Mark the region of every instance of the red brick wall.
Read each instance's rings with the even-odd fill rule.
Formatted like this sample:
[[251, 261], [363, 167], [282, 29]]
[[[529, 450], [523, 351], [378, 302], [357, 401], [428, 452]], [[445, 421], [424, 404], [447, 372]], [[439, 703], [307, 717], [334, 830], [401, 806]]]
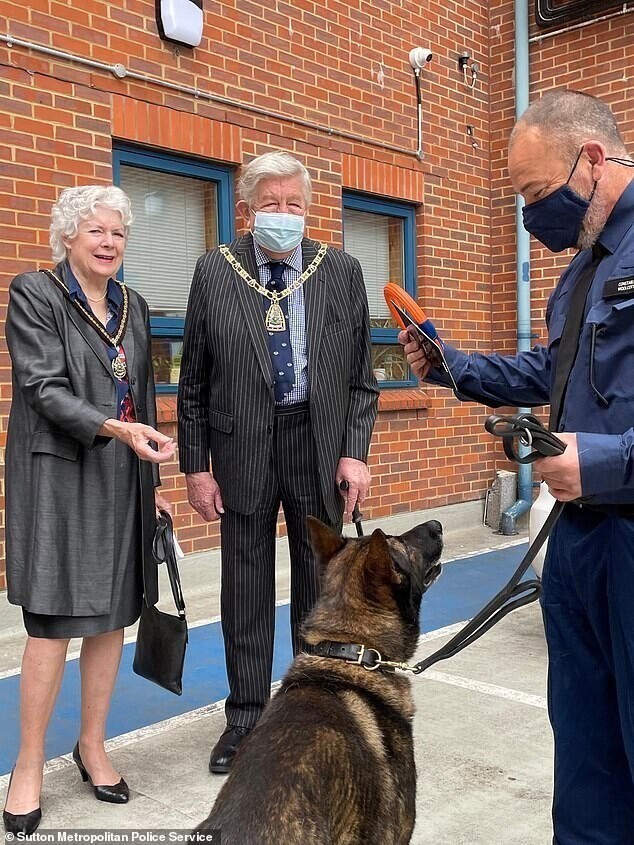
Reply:
[[[505, 173], [505, 144], [512, 122], [512, 3], [508, 0], [459, 4], [444, 0], [323, 0], [206, 2], [203, 44], [195, 50], [170, 46], [157, 38], [153, 0], [131, 0], [127, 3], [41, 0], [25, 4], [0, 0], [0, 33], [148, 75], [273, 113], [268, 116], [155, 85], [6, 44], [0, 44], [0, 318], [5, 319], [8, 283], [16, 273], [50, 261], [47, 230], [51, 205], [62, 187], [111, 180], [111, 143], [119, 139], [235, 165], [270, 148], [285, 148], [302, 158], [313, 174], [316, 189], [308, 234], [341, 246], [341, 189], [347, 188], [417, 203], [417, 270], [420, 301], [448, 337], [471, 349], [514, 348], [513, 200]], [[483, 407], [461, 405], [442, 390], [384, 390], [370, 460], [375, 482], [364, 513], [369, 517], [478, 498], [490, 483], [500, 451], [482, 435]], [[596, 78], [596, 93], [607, 94], [623, 113], [625, 107], [626, 45], [631, 37], [631, 18], [599, 27], [582, 35], [596, 45], [590, 67], [582, 70], [577, 36], [561, 39], [562, 78], [557, 80], [560, 59], [551, 45], [534, 46], [533, 88]], [[186, 552], [217, 545], [217, 525], [205, 526], [186, 504], [181, 475], [171, 465], [163, 470], [164, 486], [175, 505], [180, 539]], [[414, 46], [431, 47], [435, 59], [423, 70], [423, 163], [407, 152], [416, 150], [416, 97], [407, 53]], [[10, 397], [10, 365], [4, 345], [0, 351], [0, 437], [5, 437]], [[467, 90], [458, 71], [457, 55], [467, 48], [482, 68], [476, 89]], [[550, 285], [554, 262], [535, 253], [534, 274], [539, 292]], [[174, 401], [162, 397], [158, 408], [164, 429], [174, 432]], [[300, 124], [299, 120], [365, 138], [360, 142]], [[474, 126], [476, 148], [465, 127]]]

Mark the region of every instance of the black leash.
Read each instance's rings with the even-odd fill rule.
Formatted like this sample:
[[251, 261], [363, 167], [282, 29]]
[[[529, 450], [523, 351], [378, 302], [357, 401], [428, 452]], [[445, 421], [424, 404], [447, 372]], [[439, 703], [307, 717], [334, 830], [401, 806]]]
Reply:
[[[438, 662], [453, 656], [479, 638], [509, 613], [538, 599], [542, 590], [540, 579], [521, 580], [548, 536], [553, 526], [561, 514], [565, 503], [556, 501], [551, 511], [534, 541], [530, 546], [518, 567], [504, 587], [453, 637], [441, 648], [415, 665], [413, 670], [416, 675]], [[562, 441], [544, 427], [533, 414], [521, 414], [512, 416], [489, 416], [485, 423], [486, 430], [493, 435], [502, 437], [504, 449], [508, 457], [521, 463], [533, 462], [538, 458], [562, 454], [566, 447]], [[520, 456], [515, 445], [515, 441], [534, 450], [525, 456]]]
[[[534, 541], [530, 546], [518, 567], [504, 587], [453, 637], [443, 646], [423, 660], [413, 665], [383, 659], [379, 651], [357, 644], [345, 644], [351, 650], [349, 654], [324, 653], [323, 656], [339, 657], [358, 664], [369, 670], [381, 668], [395, 668], [419, 674], [438, 662], [453, 656], [474, 642], [512, 611], [533, 602], [539, 598], [542, 590], [540, 579], [521, 581], [563, 510], [565, 503], [557, 500]], [[493, 435], [502, 437], [505, 452], [510, 459], [522, 463], [530, 463], [538, 458], [562, 454], [566, 447], [564, 443], [541, 424], [533, 414], [521, 414], [512, 416], [489, 416], [485, 423], [486, 430]], [[520, 456], [515, 441], [534, 450], [525, 456]], [[360, 520], [361, 513], [356, 520], [353, 514], [358, 536], [364, 536]]]
[[[351, 515], [351, 519], [355, 526], [358, 538], [363, 536], [362, 520], [363, 515], [360, 511], [358, 501], [356, 501]], [[339, 488], [341, 491], [345, 491], [349, 489], [349, 482], [346, 480], [342, 480], [339, 484]]]

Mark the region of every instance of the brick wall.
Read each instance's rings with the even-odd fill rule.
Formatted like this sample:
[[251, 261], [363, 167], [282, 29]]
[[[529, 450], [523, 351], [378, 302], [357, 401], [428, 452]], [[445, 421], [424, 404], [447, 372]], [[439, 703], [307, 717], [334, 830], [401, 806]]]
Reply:
[[[37, 0], [26, 5], [0, 0], [0, 33], [109, 65], [121, 64], [134, 73], [199, 90], [200, 96], [174, 91], [147, 80], [119, 79], [109, 71], [0, 42], [0, 319], [5, 317], [8, 283], [16, 273], [49, 263], [48, 224], [51, 205], [60, 189], [69, 185], [112, 181], [112, 140], [123, 140], [234, 165], [271, 148], [286, 148], [304, 160], [316, 182], [308, 234], [342, 245], [341, 190], [345, 188], [417, 203], [417, 274], [420, 301], [449, 338], [472, 349], [515, 348], [515, 297], [513, 199], [505, 172], [505, 144], [513, 118], [512, 64], [513, 21], [511, 0], [476, 0], [468, 5], [445, 0], [323, 0], [206, 2], [203, 44], [193, 51], [158, 40], [152, 0], [131, 0], [127, 3]], [[481, 434], [484, 408], [460, 404], [438, 389], [383, 390], [370, 461], [375, 483], [364, 513], [370, 517], [483, 497], [501, 452]], [[552, 43], [533, 46], [533, 90], [590, 79], [624, 113], [627, 87], [626, 45], [631, 37], [631, 17], [557, 40], [563, 67]], [[204, 525], [186, 504], [182, 480], [174, 465], [163, 470], [164, 485], [176, 509], [176, 522], [185, 552], [217, 546], [217, 525]], [[407, 53], [415, 45], [433, 48], [434, 60], [423, 70], [423, 162], [416, 161], [416, 97]], [[551, 285], [556, 262], [535, 251], [533, 274], [537, 289], [536, 317], [543, 308], [543, 291]], [[10, 400], [10, 367], [4, 345], [0, 351], [0, 436], [4, 439]], [[457, 55], [467, 49], [482, 68], [476, 89], [467, 90], [457, 69]], [[174, 400], [163, 396], [158, 402], [162, 429], [174, 433]], [[581, 64], [579, 38], [596, 45], [590, 68]]]

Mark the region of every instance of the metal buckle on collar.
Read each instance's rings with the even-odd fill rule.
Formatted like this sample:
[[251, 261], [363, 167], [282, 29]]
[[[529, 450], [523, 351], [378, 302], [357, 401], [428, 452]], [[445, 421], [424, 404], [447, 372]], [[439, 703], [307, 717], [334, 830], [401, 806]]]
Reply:
[[[363, 645], [359, 645], [359, 654], [356, 662], [364, 668], [371, 671], [378, 669], [383, 663], [382, 657], [379, 651], [373, 648], [368, 648]], [[366, 660], [373, 661], [371, 662], [366, 662]], [[374, 654], [374, 657], [369, 656]]]
[[356, 662], [361, 666], [369, 671], [373, 671], [381, 668], [391, 670], [398, 669], [402, 671], [410, 671], [416, 674], [420, 671], [417, 667], [404, 662], [384, 660], [378, 650], [359, 645], [359, 654]]

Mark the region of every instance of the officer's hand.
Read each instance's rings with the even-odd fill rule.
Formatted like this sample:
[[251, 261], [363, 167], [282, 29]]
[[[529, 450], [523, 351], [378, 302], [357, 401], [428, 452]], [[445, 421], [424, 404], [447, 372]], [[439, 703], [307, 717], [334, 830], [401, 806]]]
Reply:
[[407, 330], [402, 330], [398, 336], [399, 343], [404, 346], [404, 351], [407, 357], [407, 361], [413, 372], [420, 380], [424, 379], [432, 365], [430, 361], [426, 356], [417, 339], [410, 335]]
[[573, 501], [582, 495], [580, 468], [576, 433], [561, 433], [557, 432], [557, 437], [567, 445], [563, 454], [557, 456], [541, 458], [535, 461], [534, 466], [536, 471], [547, 484], [551, 495], [558, 500], [564, 502]]
[[189, 503], [205, 521], [216, 521], [224, 511], [222, 499], [219, 486], [210, 472], [186, 473], [186, 481]]

